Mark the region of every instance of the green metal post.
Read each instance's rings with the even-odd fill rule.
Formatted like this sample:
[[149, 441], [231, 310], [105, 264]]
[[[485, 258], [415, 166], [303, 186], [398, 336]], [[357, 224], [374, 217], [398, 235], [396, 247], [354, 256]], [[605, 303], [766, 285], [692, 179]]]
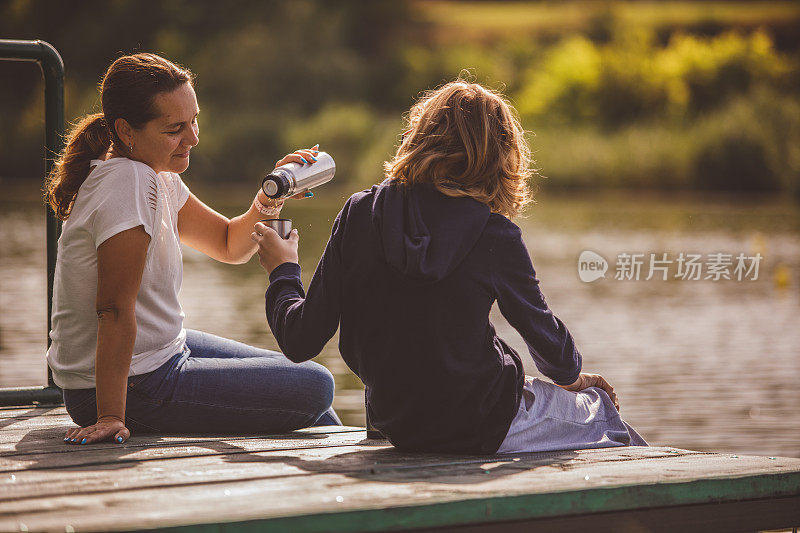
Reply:
[[[57, 157], [64, 147], [64, 64], [62, 58], [54, 47], [46, 42], [38, 40], [29, 41], [0, 39], [0, 60], [29, 61], [38, 63], [42, 71], [45, 82], [45, 167], [46, 175], [50, 173]], [[17, 405], [28, 405], [33, 403], [58, 404], [62, 401], [61, 391], [53, 381], [51, 371], [48, 367], [48, 385], [44, 387], [27, 387], [0, 389], [0, 406]], [[46, 207], [47, 233], [48, 298], [47, 325], [47, 345], [50, 345], [49, 332], [51, 328], [52, 301], [58, 237], [60, 233], [60, 225], [52, 210]]]

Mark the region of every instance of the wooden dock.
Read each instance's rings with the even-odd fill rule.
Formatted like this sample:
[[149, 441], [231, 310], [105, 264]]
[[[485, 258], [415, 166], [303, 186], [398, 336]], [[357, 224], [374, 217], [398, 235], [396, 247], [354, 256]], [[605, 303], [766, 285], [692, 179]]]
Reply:
[[0, 531], [103, 531], [165, 529], [176, 531], [317, 531], [340, 532], [433, 529], [469, 532], [498, 531], [743, 531], [800, 526], [800, 459], [706, 453], [663, 447], [629, 448], [492, 456], [461, 456], [399, 453], [385, 441], [366, 440], [363, 427], [320, 427], [274, 436], [133, 436], [126, 444], [68, 445], [62, 442], [65, 431], [72, 424], [62, 407], [0, 408]]

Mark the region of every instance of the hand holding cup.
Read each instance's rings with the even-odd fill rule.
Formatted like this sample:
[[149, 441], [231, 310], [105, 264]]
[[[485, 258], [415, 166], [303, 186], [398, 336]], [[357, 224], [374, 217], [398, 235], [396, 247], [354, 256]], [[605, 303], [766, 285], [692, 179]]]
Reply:
[[251, 234], [251, 239], [258, 244], [259, 263], [269, 274], [278, 266], [286, 262], [299, 263], [298, 254], [299, 235], [296, 229], [291, 230], [285, 239], [274, 229], [262, 222], [259, 222], [254, 225], [254, 230]]
[[292, 223], [291, 219], [286, 219], [278, 218], [276, 219], [265, 219], [260, 221], [260, 223], [272, 228], [274, 230], [284, 239], [288, 239], [290, 234], [292, 230]]

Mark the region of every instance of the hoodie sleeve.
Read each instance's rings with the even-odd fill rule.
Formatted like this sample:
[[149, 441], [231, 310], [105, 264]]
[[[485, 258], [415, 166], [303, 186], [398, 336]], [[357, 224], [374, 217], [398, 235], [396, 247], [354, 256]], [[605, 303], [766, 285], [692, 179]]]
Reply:
[[492, 253], [493, 263], [492, 276], [499, 308], [502, 314], [524, 339], [539, 371], [557, 384], [564, 385], [572, 383], [578, 378], [582, 364], [582, 359], [566, 326], [550, 310], [541, 291], [528, 251], [522, 239], [520, 229], [514, 224], [513, 230], [495, 241], [495, 248]]
[[307, 295], [304, 291], [300, 276], [301, 270], [297, 263], [284, 263], [273, 270], [270, 275], [270, 285], [266, 292], [266, 314], [269, 325], [284, 355], [291, 360], [298, 363], [308, 360], [318, 355], [337, 330], [340, 317], [340, 300], [342, 281], [341, 248], [341, 235], [344, 225], [343, 220], [349, 204], [349, 200], [334, 222], [331, 236], [311, 281]]

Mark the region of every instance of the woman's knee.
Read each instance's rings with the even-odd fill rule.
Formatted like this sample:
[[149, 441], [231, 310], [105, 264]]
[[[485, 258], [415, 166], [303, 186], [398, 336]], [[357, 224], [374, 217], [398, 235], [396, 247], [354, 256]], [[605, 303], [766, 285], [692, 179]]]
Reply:
[[309, 361], [301, 364], [303, 385], [304, 389], [313, 393], [308, 396], [313, 399], [319, 415], [320, 415], [329, 409], [333, 401], [335, 389], [335, 383], [334, 378], [330, 371], [324, 366], [314, 362]]

